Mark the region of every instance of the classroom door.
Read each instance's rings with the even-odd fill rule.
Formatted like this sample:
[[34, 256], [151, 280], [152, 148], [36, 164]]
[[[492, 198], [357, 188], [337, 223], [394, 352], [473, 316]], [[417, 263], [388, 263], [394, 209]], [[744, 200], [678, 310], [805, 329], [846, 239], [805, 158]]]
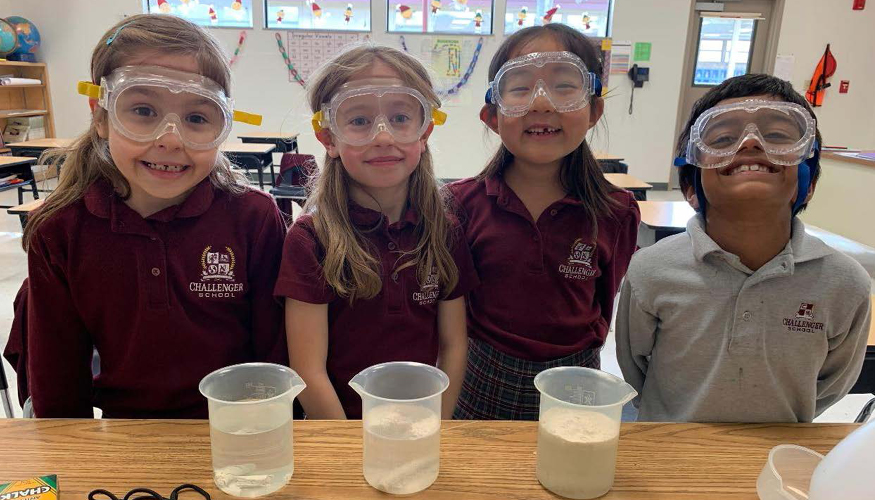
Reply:
[[[751, 73], [771, 73], [773, 69], [780, 19], [783, 9], [783, 0], [743, 0], [724, 3], [724, 12], [694, 11], [690, 23], [676, 133], [676, 138], [686, 124], [694, 103], [714, 87], [728, 78]], [[672, 187], [677, 188], [677, 172], [673, 167], [669, 181]]]

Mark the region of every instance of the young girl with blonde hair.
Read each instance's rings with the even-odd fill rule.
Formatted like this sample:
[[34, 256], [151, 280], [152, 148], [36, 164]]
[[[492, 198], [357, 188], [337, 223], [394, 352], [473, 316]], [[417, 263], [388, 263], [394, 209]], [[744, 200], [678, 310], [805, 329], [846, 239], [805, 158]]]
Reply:
[[445, 118], [425, 68], [411, 56], [389, 47], [362, 45], [340, 54], [311, 80], [309, 97], [317, 137], [326, 149], [325, 163], [302, 215], [288, 233], [275, 294], [286, 298], [286, 325], [291, 365], [305, 380], [309, 388], [299, 396], [309, 418], [361, 418], [361, 402], [347, 381], [369, 365], [391, 361], [414, 361], [438, 366], [450, 376], [450, 388], [443, 394], [443, 416], [450, 417], [464, 373], [467, 347], [464, 294], [477, 283], [471, 259], [457, 224], [449, 217], [437, 185], [427, 141], [435, 124], [441, 124]]

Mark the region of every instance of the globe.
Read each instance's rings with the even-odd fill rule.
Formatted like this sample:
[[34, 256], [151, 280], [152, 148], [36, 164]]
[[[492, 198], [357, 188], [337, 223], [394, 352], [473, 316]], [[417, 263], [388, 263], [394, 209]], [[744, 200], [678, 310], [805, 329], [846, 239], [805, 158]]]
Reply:
[[13, 26], [4, 20], [0, 18], [0, 57], [4, 57], [9, 54], [15, 51], [18, 46], [17, 41], [17, 34]]
[[41, 39], [39, 32], [34, 24], [25, 18], [18, 16], [10, 16], [5, 19], [14, 29], [17, 34], [18, 44], [18, 48], [13, 52], [16, 54], [34, 54], [40, 45]]

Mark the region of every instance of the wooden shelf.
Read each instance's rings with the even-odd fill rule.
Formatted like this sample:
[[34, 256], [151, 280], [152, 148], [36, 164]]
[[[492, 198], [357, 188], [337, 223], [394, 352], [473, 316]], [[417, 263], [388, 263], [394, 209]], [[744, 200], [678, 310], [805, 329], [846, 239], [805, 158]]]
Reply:
[[[16, 78], [25, 78], [37, 80], [42, 83], [34, 84], [26, 84], [18, 83], [11, 85], [0, 85], [0, 129], [5, 130], [10, 120], [18, 118], [32, 122], [43, 121], [44, 137], [51, 138], [55, 136], [54, 117], [47, 67], [45, 63], [34, 63], [0, 60], [0, 74], [7, 74]], [[30, 120], [28, 117], [43, 117]], [[40, 127], [37, 123], [30, 126]]]
[[4, 111], [0, 110], [0, 119], [6, 118], [25, 117], [38, 116], [42, 116], [47, 114], [47, 110], [36, 110], [18, 111], [14, 112]]
[[14, 61], [0, 60], [0, 66], [8, 66], [31, 67], [44, 67], [47, 65], [44, 63], [35, 63]]
[[46, 86], [43, 84], [25, 84], [23, 85], [0, 85], [0, 90], [5, 89], [9, 89], [30, 88], [41, 88]]

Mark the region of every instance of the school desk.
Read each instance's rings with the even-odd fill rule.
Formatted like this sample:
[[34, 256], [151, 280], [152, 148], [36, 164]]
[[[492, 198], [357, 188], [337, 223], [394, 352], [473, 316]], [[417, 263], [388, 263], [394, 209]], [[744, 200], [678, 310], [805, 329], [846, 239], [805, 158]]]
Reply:
[[281, 153], [293, 152], [298, 153], [298, 146], [297, 141], [298, 133], [286, 132], [287, 133], [277, 132], [263, 132], [261, 133], [251, 133], [236, 136], [244, 143], [267, 144], [273, 144], [276, 148], [274, 152]]
[[[149, 487], [166, 496], [177, 484], [192, 483], [205, 488], [215, 500], [232, 498], [219, 491], [212, 481], [208, 425], [206, 421], [0, 419], [0, 436], [5, 460], [0, 461], [0, 482], [57, 473], [61, 498], [82, 499], [94, 488], [104, 488], [120, 496], [136, 487]], [[791, 442], [825, 454], [858, 426], [854, 424], [665, 424], [623, 423], [614, 488], [602, 500], [757, 500], [756, 481], [772, 446]], [[537, 422], [444, 421], [442, 425], [440, 475], [434, 484], [415, 498], [449, 500], [529, 500], [558, 498], [541, 487], [535, 476]], [[283, 489], [265, 498], [280, 500], [302, 499], [327, 500], [386, 499], [390, 497], [368, 486], [362, 475], [362, 430], [360, 421], [295, 421], [294, 426], [295, 474]]]
[[[18, 197], [18, 206], [24, 203], [23, 195], [25, 187], [30, 186], [34, 199], [38, 199], [39, 195], [33, 173], [32, 166], [36, 163], [37, 159], [32, 157], [6, 156], [0, 156], [0, 179], [12, 175], [16, 175], [24, 182], [0, 187], [0, 192], [13, 189], [17, 189]], [[10, 208], [13, 206], [7, 205], [0, 205], [0, 208]]]
[[59, 138], [45, 138], [7, 144], [14, 156], [33, 157], [38, 158], [44, 151], [48, 149], [68, 147], [73, 141], [73, 139]]
[[636, 200], [646, 200], [647, 193], [653, 186], [645, 182], [638, 179], [632, 175], [619, 173], [605, 173], [605, 178], [614, 185], [625, 189], [632, 192]]
[[11, 215], [17, 215], [19, 218], [23, 230], [25, 226], [30, 213], [40, 207], [44, 203], [44, 199], [37, 199], [14, 207], [8, 208], [7, 212]]
[[649, 246], [666, 237], [685, 231], [688, 220], [695, 215], [695, 210], [685, 201], [639, 201], [638, 203], [641, 214], [641, 223], [639, 227], [638, 242], [639, 247]]
[[264, 190], [263, 172], [265, 167], [269, 167], [271, 175], [271, 186], [275, 175], [272, 153], [277, 147], [272, 144], [234, 143], [225, 143], [220, 148], [229, 158], [234, 165], [243, 169], [249, 170], [254, 169], [258, 170], [258, 179], [260, 188]]

